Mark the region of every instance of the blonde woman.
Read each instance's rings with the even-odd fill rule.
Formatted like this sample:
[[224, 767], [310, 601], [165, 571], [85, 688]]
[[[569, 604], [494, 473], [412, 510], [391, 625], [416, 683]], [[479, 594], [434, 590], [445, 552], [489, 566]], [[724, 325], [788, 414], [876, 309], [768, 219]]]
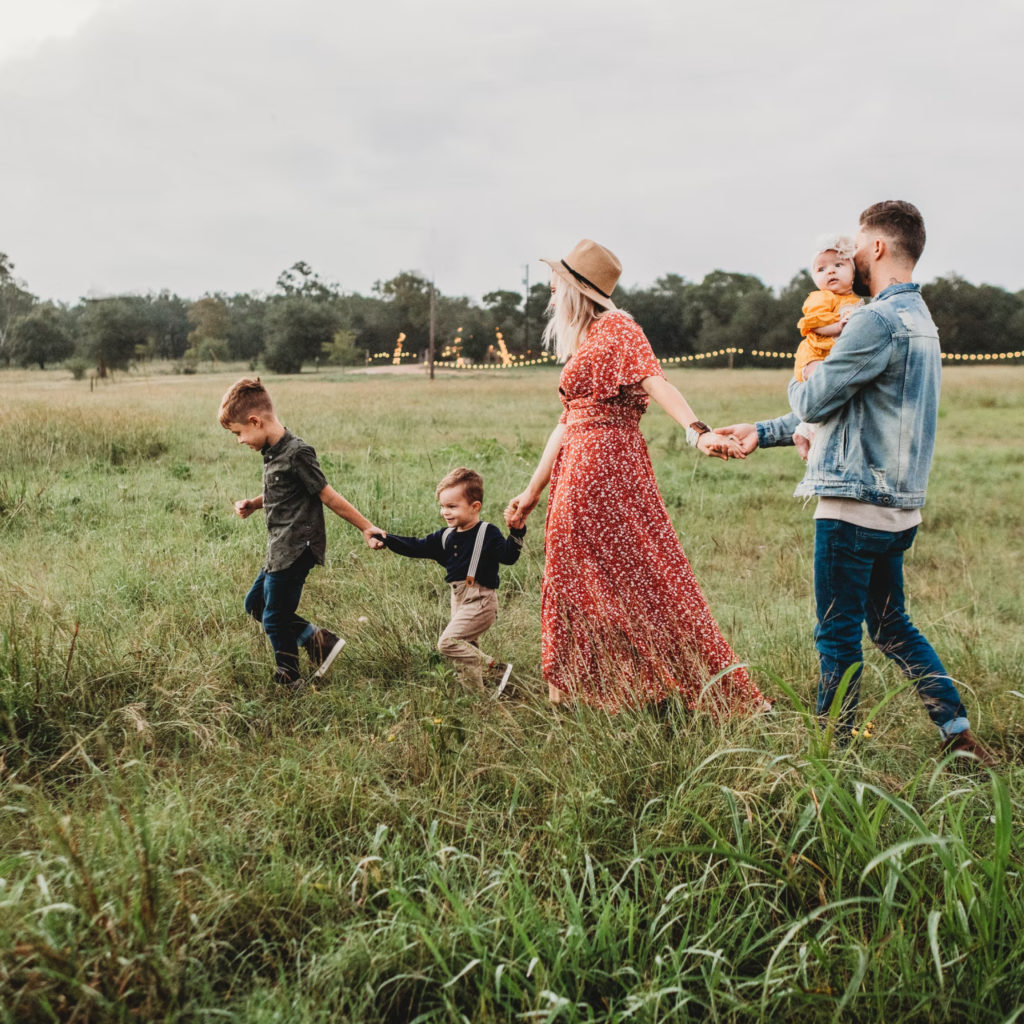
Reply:
[[544, 340], [565, 363], [558, 388], [564, 409], [526, 489], [510, 502], [505, 514], [508, 525], [522, 526], [550, 482], [545, 544], [546, 560], [542, 589], [542, 666], [552, 703], [574, 700], [611, 711], [664, 700], [670, 693], [679, 693], [689, 708], [704, 707], [718, 714], [759, 710], [766, 703], [720, 632], [710, 612], [677, 537], [660, 494], [639, 422], [652, 398], [686, 431], [688, 441], [706, 456], [744, 458], [737, 441], [712, 432], [695, 414], [678, 390], [666, 380], [642, 330], [627, 313], [617, 310], [610, 296], [621, 274], [620, 262], [607, 248], [585, 238], [562, 260], [544, 260], [552, 269], [552, 297]]

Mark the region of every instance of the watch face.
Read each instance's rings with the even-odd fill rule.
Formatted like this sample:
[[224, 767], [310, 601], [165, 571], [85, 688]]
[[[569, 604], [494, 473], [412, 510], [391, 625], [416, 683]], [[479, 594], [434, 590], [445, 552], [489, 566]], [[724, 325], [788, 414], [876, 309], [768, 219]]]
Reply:
[[704, 433], [709, 432], [711, 428], [707, 424], [699, 420], [697, 420], [690, 424], [690, 428], [700, 433]]

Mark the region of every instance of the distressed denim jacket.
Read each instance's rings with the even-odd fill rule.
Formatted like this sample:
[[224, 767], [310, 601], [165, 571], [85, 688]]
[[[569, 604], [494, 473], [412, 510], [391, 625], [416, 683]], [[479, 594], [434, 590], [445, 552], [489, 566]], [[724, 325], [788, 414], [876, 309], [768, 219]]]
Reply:
[[938, 333], [916, 283], [894, 284], [880, 293], [872, 303], [854, 312], [828, 357], [805, 382], [791, 381], [788, 392], [793, 413], [756, 424], [760, 447], [792, 444], [792, 433], [800, 420], [817, 422], [817, 430], [804, 477], [794, 494], [842, 497], [893, 508], [915, 508], [923, 506], [934, 446], [940, 388], [941, 356]]

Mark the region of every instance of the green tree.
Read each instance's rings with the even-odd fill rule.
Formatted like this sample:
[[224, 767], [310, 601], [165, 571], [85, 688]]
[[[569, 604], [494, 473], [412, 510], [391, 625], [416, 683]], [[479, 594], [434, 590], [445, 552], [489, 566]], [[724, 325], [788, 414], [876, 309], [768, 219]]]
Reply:
[[99, 376], [104, 377], [109, 370], [126, 368], [136, 357], [138, 351], [146, 347], [148, 326], [144, 311], [138, 302], [128, 298], [110, 298], [98, 300], [87, 300], [81, 316], [81, 326], [88, 354], [94, 361]]
[[694, 353], [700, 322], [700, 312], [694, 298], [695, 286], [676, 273], [658, 278], [653, 289], [617, 289], [614, 297], [617, 304], [634, 316], [643, 329], [656, 354], [666, 357]]
[[745, 346], [747, 340], [740, 332], [740, 326], [733, 323], [743, 301], [751, 295], [770, 293], [769, 289], [756, 276], [715, 270], [707, 275], [693, 293], [700, 318], [700, 325], [696, 347], [698, 351], [706, 352], [731, 346]]
[[490, 316], [494, 327], [500, 329], [506, 337], [506, 343], [511, 347], [521, 348], [521, 329], [524, 317], [522, 293], [509, 290], [496, 290], [484, 295], [482, 301]]
[[314, 270], [305, 261], [298, 261], [279, 274], [276, 283], [278, 289], [284, 296], [306, 298], [318, 301], [331, 301], [340, 294], [337, 284], [324, 282]]
[[207, 295], [193, 303], [188, 307], [188, 320], [194, 329], [188, 334], [189, 348], [185, 355], [196, 361], [204, 360], [215, 361], [225, 359], [228, 353], [228, 337], [230, 329], [230, 319], [226, 303], [221, 298]]
[[229, 320], [227, 340], [230, 358], [245, 360], [254, 365], [263, 350], [265, 338], [265, 330], [266, 300], [260, 297], [242, 293], [230, 297], [227, 301]]
[[546, 313], [551, 297], [550, 284], [546, 282], [538, 282], [530, 287], [525, 305], [526, 319], [524, 326], [524, 333], [526, 337], [526, 349], [532, 353], [536, 353], [542, 350], [542, 336], [546, 323]]
[[68, 325], [67, 319], [62, 312], [51, 304], [43, 304], [36, 307], [17, 321], [14, 326], [11, 339], [11, 355], [21, 366], [38, 365], [41, 370], [48, 363], [58, 362], [72, 355], [75, 348], [75, 341]]
[[406, 335], [405, 349], [409, 351], [420, 351], [427, 347], [429, 338], [430, 300], [431, 282], [417, 273], [405, 271], [386, 281], [374, 283], [373, 290], [383, 301], [381, 312], [381, 327], [385, 328], [384, 335], [390, 334], [390, 341], [385, 341], [382, 351], [394, 346], [395, 340], [400, 332]]
[[953, 274], [923, 286], [922, 294], [938, 327], [943, 350], [954, 353], [991, 352], [1020, 348], [1024, 331], [1022, 296], [991, 285], [976, 286]]
[[148, 296], [145, 301], [145, 313], [148, 325], [149, 344], [155, 356], [162, 359], [181, 359], [188, 346], [189, 323], [187, 314], [188, 306], [187, 301], [165, 290], [154, 296]]
[[37, 299], [24, 286], [24, 282], [14, 278], [14, 264], [5, 253], [0, 252], [0, 360], [5, 365], [9, 365], [13, 356], [11, 349], [12, 330], [18, 319], [28, 313]]
[[339, 326], [339, 315], [335, 307], [313, 298], [296, 296], [275, 300], [269, 307], [267, 315], [267, 340], [263, 361], [271, 371], [281, 373], [299, 373], [304, 362], [318, 360], [325, 346], [330, 345]]
[[357, 347], [355, 343], [356, 336], [354, 331], [344, 329], [336, 330], [331, 341], [324, 346], [322, 354], [323, 360], [330, 365], [341, 366], [363, 365], [366, 361], [366, 354], [364, 350]]

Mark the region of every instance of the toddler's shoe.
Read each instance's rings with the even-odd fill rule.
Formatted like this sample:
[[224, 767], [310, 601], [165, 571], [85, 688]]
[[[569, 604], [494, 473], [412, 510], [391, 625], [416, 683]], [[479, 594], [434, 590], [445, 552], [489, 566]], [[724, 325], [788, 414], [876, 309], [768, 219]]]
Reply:
[[345, 644], [345, 640], [339, 637], [327, 629], [317, 628], [312, 637], [303, 645], [313, 664], [318, 666], [315, 677], [322, 677], [336, 658]]
[[498, 680], [495, 692], [495, 697], [499, 698], [512, 696], [513, 689], [510, 685], [511, 672], [513, 667], [511, 663], [503, 663], [495, 661], [491, 664], [488, 670], [492, 677]]

